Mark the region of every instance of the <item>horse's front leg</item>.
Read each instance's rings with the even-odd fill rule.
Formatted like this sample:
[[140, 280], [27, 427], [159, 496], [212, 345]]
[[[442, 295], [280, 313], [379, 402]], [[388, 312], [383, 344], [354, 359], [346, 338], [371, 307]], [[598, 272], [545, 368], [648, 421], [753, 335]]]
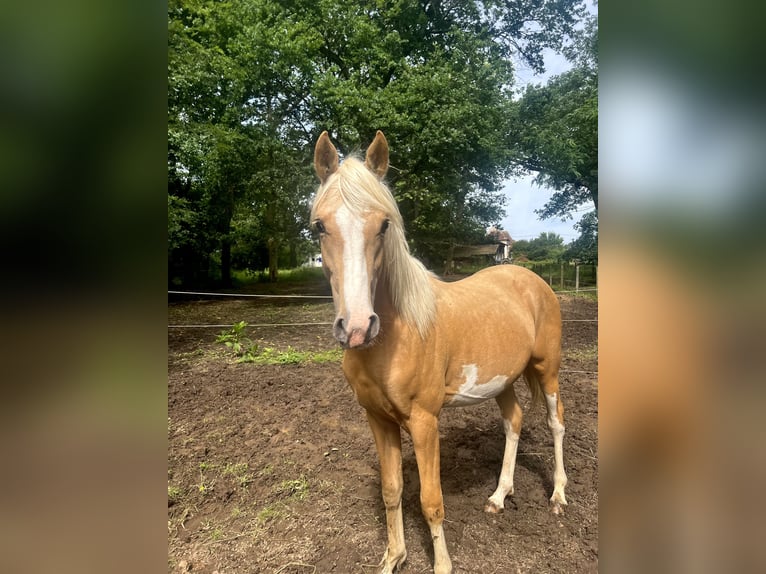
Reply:
[[405, 548], [401, 501], [403, 485], [401, 458], [401, 436], [399, 424], [367, 412], [368, 421], [374, 437], [379, 458], [382, 493], [386, 511], [388, 542], [387, 548], [378, 570], [379, 574], [391, 574], [405, 561], [407, 553]]
[[448, 553], [443, 529], [444, 509], [440, 478], [440, 451], [438, 425], [438, 419], [436, 415], [421, 411], [412, 413], [410, 421], [410, 431], [412, 436], [414, 449], [418, 465], [421, 489], [420, 496], [422, 512], [430, 528], [434, 549], [434, 574], [452, 574], [452, 564]]

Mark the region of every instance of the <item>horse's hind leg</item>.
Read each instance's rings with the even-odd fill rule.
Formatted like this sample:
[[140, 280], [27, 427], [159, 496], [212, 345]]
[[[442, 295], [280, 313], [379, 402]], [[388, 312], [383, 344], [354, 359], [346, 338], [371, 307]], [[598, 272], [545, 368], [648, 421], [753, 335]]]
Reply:
[[556, 514], [560, 514], [567, 503], [565, 496], [565, 487], [567, 483], [567, 477], [564, 469], [563, 456], [563, 440], [565, 432], [563, 403], [560, 398], [558, 376], [558, 368], [546, 368], [545, 360], [530, 364], [525, 373], [531, 384], [538, 384], [544, 393], [547, 410], [547, 424], [552, 434], [554, 447], [554, 471], [553, 475], [554, 487], [553, 493], [550, 499], [552, 511]]
[[485, 507], [485, 512], [498, 513], [503, 510], [505, 497], [514, 493], [513, 482], [517, 450], [523, 415], [512, 385], [510, 383], [503, 392], [495, 398], [502, 414], [505, 433], [505, 447], [501, 472], [497, 488], [490, 497]]

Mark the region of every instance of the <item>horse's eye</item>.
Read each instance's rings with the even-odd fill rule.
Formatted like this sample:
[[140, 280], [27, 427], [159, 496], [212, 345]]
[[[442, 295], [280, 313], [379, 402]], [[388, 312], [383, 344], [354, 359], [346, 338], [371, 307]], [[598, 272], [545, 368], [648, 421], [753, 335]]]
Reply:
[[314, 223], [314, 228], [317, 232], [321, 234], [325, 234], [326, 233], [326, 229], [322, 221], [317, 219]]
[[381, 236], [385, 234], [390, 224], [390, 220], [386, 218], [383, 222], [379, 233]]

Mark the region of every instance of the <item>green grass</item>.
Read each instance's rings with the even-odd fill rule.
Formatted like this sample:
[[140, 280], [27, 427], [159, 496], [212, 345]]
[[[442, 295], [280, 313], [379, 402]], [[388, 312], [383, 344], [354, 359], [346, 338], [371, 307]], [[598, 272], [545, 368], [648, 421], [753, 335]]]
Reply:
[[258, 512], [256, 519], [261, 524], [265, 523], [278, 518], [283, 518], [289, 515], [281, 506], [273, 505], [269, 505]]
[[[305, 282], [313, 282], [325, 278], [323, 269], [320, 267], [300, 267], [288, 269], [278, 269], [278, 282], [300, 283]], [[235, 284], [240, 287], [255, 283], [269, 282], [269, 273], [268, 269], [258, 270], [247, 270], [232, 270], [232, 278]]]
[[222, 475], [225, 476], [229, 475], [236, 479], [240, 487], [246, 487], [253, 481], [254, 477], [253, 473], [249, 472], [249, 467], [247, 463], [236, 463], [234, 464], [230, 463], [225, 465], [222, 471]]
[[224, 345], [236, 356], [239, 363], [252, 363], [264, 365], [277, 365], [292, 364], [337, 362], [342, 359], [343, 351], [339, 348], [322, 351], [300, 351], [290, 346], [285, 350], [279, 350], [272, 347], [260, 348], [244, 335], [244, 331], [247, 326], [246, 321], [240, 321], [227, 331], [222, 331], [217, 337], [216, 342]]
[[285, 495], [294, 500], [304, 500], [308, 495], [309, 485], [307, 479], [302, 475], [297, 479], [281, 481], [282, 482], [277, 489], [279, 493]]
[[338, 362], [342, 359], [343, 353], [342, 349], [335, 349], [324, 351], [302, 351], [289, 347], [285, 350], [280, 350], [270, 347], [266, 347], [257, 351], [242, 359], [241, 362], [249, 362], [257, 364], [266, 365], [300, 364], [309, 363], [317, 363]]
[[589, 361], [597, 359], [598, 355], [598, 348], [597, 344], [590, 345], [568, 350], [564, 352], [564, 357], [570, 359], [581, 361]]
[[181, 488], [177, 486], [172, 485], [168, 485], [168, 500], [175, 503], [181, 499], [183, 493]]

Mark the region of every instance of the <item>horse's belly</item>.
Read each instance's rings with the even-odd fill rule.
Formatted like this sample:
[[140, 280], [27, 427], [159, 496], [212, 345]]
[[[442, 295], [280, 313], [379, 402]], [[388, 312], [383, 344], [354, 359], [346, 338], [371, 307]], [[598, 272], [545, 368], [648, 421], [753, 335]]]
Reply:
[[495, 397], [501, 393], [506, 387], [509, 382], [509, 377], [506, 375], [496, 375], [488, 379], [483, 381], [479, 379], [479, 370], [476, 364], [463, 365], [462, 372], [462, 381], [454, 392], [450, 392], [450, 388], [448, 387], [444, 405], [446, 407], [459, 407], [473, 405]]

